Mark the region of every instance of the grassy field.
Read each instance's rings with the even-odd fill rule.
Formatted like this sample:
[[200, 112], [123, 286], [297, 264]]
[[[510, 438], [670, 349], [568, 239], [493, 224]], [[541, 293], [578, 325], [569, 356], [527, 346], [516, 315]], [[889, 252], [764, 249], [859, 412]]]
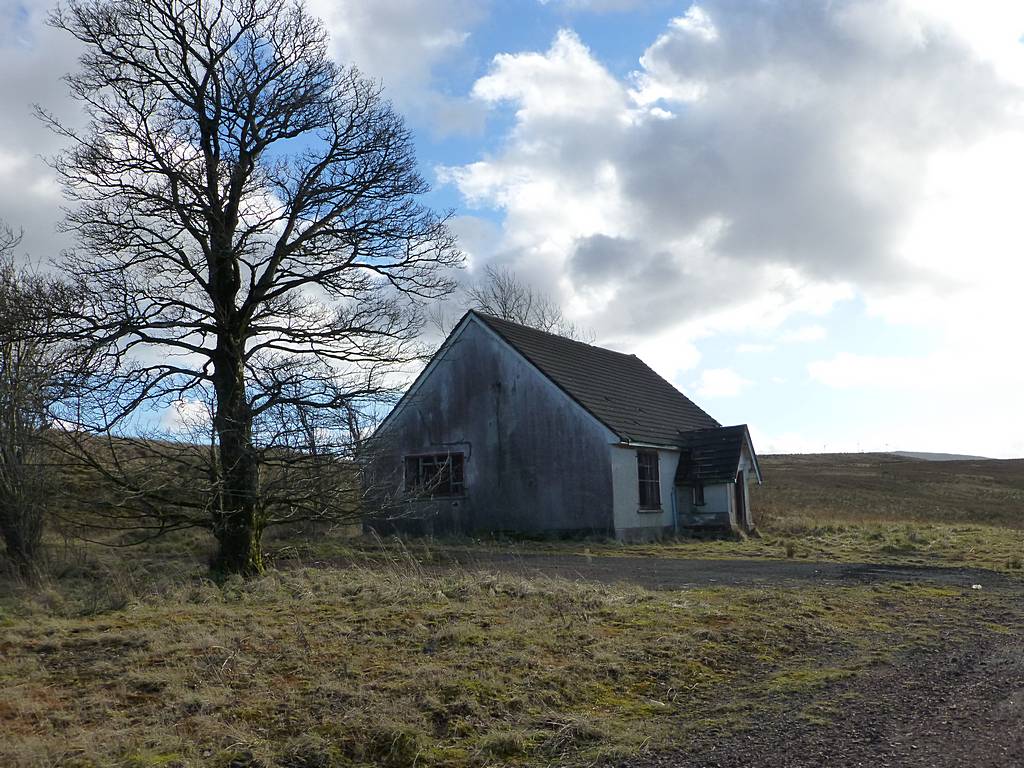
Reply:
[[[254, 581], [213, 585], [183, 563], [153, 562], [128, 570], [84, 560], [44, 589], [8, 591], [2, 598], [0, 657], [0, 764], [14, 766], [280, 766], [290, 768], [360, 765], [419, 766], [591, 764], [748, 727], [777, 705], [779, 696], [805, 696], [807, 716], [821, 719], [836, 711], [827, 686], [884, 662], [894, 652], [935, 641], [937, 623], [970, 618], [997, 595], [967, 590], [896, 584], [835, 589], [706, 589], [666, 593], [538, 579], [423, 574], [412, 559], [394, 565], [276, 572]], [[1005, 632], [995, 624], [977, 631]]]
[[937, 462], [903, 458], [888, 454], [771, 455], [759, 458], [766, 483], [752, 492], [755, 513], [764, 527], [772, 528], [794, 518], [821, 522], [864, 523], [878, 522], [941, 523], [952, 525], [977, 524], [1024, 530], [1024, 460], [980, 460]]
[[455, 550], [498, 549], [502, 551], [585, 554], [596, 556], [647, 556], [693, 558], [791, 558], [814, 561], [984, 568], [1024, 576], [1024, 460], [932, 462], [880, 454], [762, 456], [764, 486], [752, 488], [751, 501], [758, 527], [757, 535], [738, 539], [683, 537], [651, 544], [628, 544], [605, 540], [478, 540], [411, 541], [398, 545], [371, 540], [328, 537], [313, 541], [285, 542], [271, 547], [279, 557], [303, 560], [371, 558], [388, 548], [400, 552], [409, 547], [423, 561], [442, 562]]
[[752, 503], [764, 538], [750, 541], [741, 551], [766, 556], [784, 555], [811, 559], [931, 565], [973, 566], [1020, 573], [1024, 556], [1024, 460], [981, 460], [937, 462], [903, 458], [886, 454], [770, 455], [760, 460], [766, 483], [752, 492]]
[[[22, 767], [326, 768], [348, 766], [588, 765], [715, 739], [750, 727], [794, 700], [807, 723], [828, 723], [843, 712], [836, 686], [869, 674], [899, 653], [1021, 632], [1024, 608], [1007, 592], [897, 583], [839, 587], [713, 588], [658, 592], [547, 579], [425, 570], [453, 548], [496, 547], [616, 556], [795, 558], [976, 566], [1021, 575], [1023, 462], [930, 463], [865, 456], [764, 458], [766, 484], [753, 495], [761, 536], [735, 541], [682, 540], [644, 546], [601, 542], [387, 542], [333, 538], [268, 540], [271, 561], [289, 566], [254, 581], [213, 584], [203, 573], [209, 541], [186, 534], [122, 552], [77, 544], [52, 548], [46, 579], [34, 587], [0, 578], [0, 765]], [[303, 561], [333, 555], [346, 567], [302, 567]]]

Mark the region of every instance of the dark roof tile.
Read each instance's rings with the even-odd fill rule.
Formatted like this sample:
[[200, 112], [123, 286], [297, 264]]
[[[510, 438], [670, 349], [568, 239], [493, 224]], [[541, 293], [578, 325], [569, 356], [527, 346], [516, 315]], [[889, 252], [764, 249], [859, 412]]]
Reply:
[[681, 432], [719, 427], [717, 422], [637, 357], [568, 339], [477, 312], [472, 313], [517, 350], [549, 379], [623, 440], [661, 445], [676, 445]]
[[742, 445], [749, 438], [746, 424], [687, 432], [681, 436], [677, 442], [681, 449], [681, 455], [677, 469], [675, 481], [677, 485], [688, 485], [696, 482], [711, 483], [731, 482], [735, 480], [741, 456]]

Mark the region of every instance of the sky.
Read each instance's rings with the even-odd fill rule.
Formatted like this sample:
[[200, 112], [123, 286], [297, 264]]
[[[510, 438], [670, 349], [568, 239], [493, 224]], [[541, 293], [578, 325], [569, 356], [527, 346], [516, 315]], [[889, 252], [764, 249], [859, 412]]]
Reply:
[[[759, 453], [905, 450], [967, 453], [1001, 458], [1024, 456], [1022, 296], [1024, 269], [1024, 3], [946, 0], [705, 0], [310, 0], [331, 33], [333, 56], [378, 80], [413, 130], [431, 205], [449, 210], [468, 263], [463, 279], [474, 280], [487, 265], [507, 267], [560, 303], [569, 317], [602, 345], [638, 355], [724, 424], [748, 423]], [[63, 199], [43, 158], [60, 148], [31, 114], [35, 102], [72, 121], [77, 113], [59, 76], [75, 68], [76, 46], [43, 23], [49, 2], [0, 0], [0, 218], [24, 230], [24, 254], [43, 261], [71, 244], [56, 229]]]

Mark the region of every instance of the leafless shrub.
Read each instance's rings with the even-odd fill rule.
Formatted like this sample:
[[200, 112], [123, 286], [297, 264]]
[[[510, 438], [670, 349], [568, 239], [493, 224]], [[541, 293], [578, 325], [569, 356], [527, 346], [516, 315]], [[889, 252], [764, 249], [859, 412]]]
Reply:
[[80, 384], [84, 358], [59, 335], [61, 325], [75, 299], [73, 290], [62, 282], [15, 263], [14, 254], [21, 237], [5, 225], [0, 225], [0, 531], [7, 553], [23, 576], [31, 578], [35, 575], [48, 507], [58, 484], [49, 440], [55, 406]]

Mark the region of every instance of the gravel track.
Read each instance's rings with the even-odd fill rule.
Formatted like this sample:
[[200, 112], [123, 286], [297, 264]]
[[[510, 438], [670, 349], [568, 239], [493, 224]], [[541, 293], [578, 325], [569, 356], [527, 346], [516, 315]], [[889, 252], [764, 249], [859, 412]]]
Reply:
[[809, 723], [800, 710], [807, 700], [797, 698], [783, 703], [782, 712], [760, 720], [748, 730], [717, 739], [700, 739], [688, 749], [619, 763], [620, 768], [739, 768], [770, 765], [788, 768], [853, 767], [948, 768], [1011, 768], [1024, 766], [1024, 646], [1021, 632], [981, 639], [967, 628], [947, 628], [938, 647], [898, 655], [893, 663], [881, 665], [829, 689], [828, 698], [842, 703], [841, 713], [828, 725]]
[[[809, 721], [804, 708], [812, 701], [806, 696], [785, 697], [771, 716], [759, 716], [750, 729], [737, 733], [698, 737], [687, 750], [631, 759], [618, 768], [739, 768], [769, 766], [784, 768], [888, 768], [1024, 768], [1024, 581], [982, 569], [827, 563], [785, 560], [699, 560], [641, 557], [514, 554], [476, 552], [456, 554], [454, 566], [471, 571], [500, 572], [612, 583], [635, 583], [651, 589], [679, 589], [714, 586], [792, 587], [809, 584], [843, 586], [878, 583], [909, 582], [968, 588], [978, 585], [995, 599], [980, 601], [969, 619], [949, 617], [928, 646], [894, 654], [891, 660], [831, 686], [818, 696], [841, 704], [840, 713], [827, 723]], [[984, 622], [1006, 627], [1003, 633], [981, 630]]]
[[894, 582], [910, 582], [969, 587], [978, 583], [984, 588], [1024, 588], [1024, 582], [985, 569], [813, 562], [796, 560], [740, 559], [699, 559], [644, 557], [594, 556], [567, 554], [532, 554], [474, 551], [448, 551], [453, 563], [431, 567], [439, 572], [455, 566], [471, 571], [514, 573], [526, 576], [545, 576], [606, 583], [634, 583], [650, 589], [678, 589], [714, 586], [756, 586], [843, 585]]

